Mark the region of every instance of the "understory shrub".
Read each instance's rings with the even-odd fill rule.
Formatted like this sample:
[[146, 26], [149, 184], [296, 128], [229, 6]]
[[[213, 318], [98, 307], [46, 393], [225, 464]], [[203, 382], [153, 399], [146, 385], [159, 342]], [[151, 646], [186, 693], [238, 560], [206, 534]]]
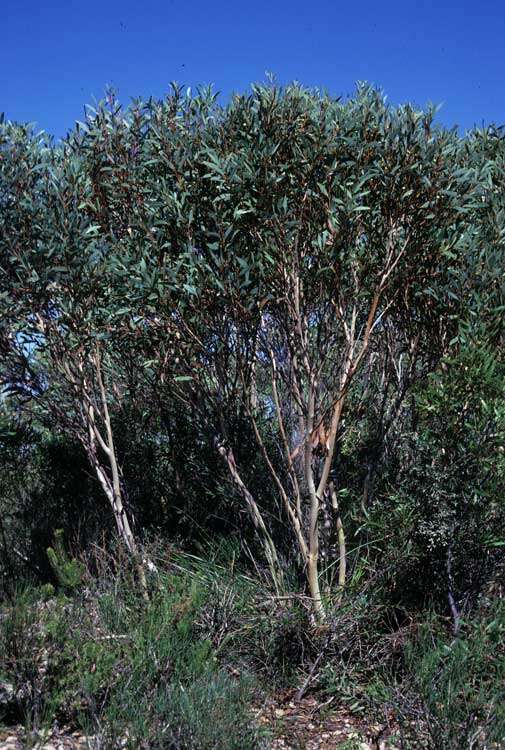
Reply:
[[477, 616], [463, 625], [461, 635], [456, 638], [449, 638], [438, 620], [434, 618], [423, 625], [417, 637], [405, 647], [405, 677], [402, 685], [396, 692], [393, 703], [402, 728], [403, 740], [409, 748], [427, 747], [431, 750], [484, 750], [502, 747], [505, 740], [505, 603], [497, 600]]
[[262, 740], [253, 726], [249, 709], [255, 687], [250, 678], [237, 672], [232, 676], [218, 662], [213, 644], [196, 624], [209, 594], [200, 581], [181, 572], [161, 572], [150, 602], [140, 601], [127, 576], [97, 580], [95, 588], [85, 588], [71, 598], [62, 596], [42, 601], [40, 590], [28, 589], [18, 593], [14, 603], [4, 611], [0, 625], [0, 661], [3, 667], [0, 679], [13, 692], [9, 715], [4, 715], [3, 721], [23, 721], [28, 729], [38, 729], [57, 720], [77, 727], [94, 736], [99, 748], [144, 747], [175, 750], [223, 748], [227, 750], [262, 747]]

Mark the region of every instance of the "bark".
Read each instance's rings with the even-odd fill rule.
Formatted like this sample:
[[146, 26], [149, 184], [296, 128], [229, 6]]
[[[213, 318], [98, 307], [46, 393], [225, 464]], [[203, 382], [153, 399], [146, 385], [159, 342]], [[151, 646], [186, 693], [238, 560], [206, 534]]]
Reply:
[[343, 591], [345, 586], [346, 578], [346, 542], [344, 530], [338, 506], [338, 501], [336, 492], [333, 483], [331, 483], [330, 487], [332, 507], [336, 525], [339, 554], [338, 585], [339, 593], [338, 592], [337, 604], [341, 603]]
[[452, 542], [448, 547], [446, 557], [446, 566], [448, 586], [448, 601], [453, 621], [453, 634], [456, 638], [460, 630], [461, 620], [461, 614], [457, 606], [454, 594], [452, 568]]
[[319, 581], [319, 519], [320, 499], [315, 484], [312, 464], [313, 448], [310, 437], [312, 432], [314, 419], [315, 389], [316, 384], [312, 382], [310, 387], [307, 422], [307, 434], [305, 444], [305, 453], [304, 470], [308, 489], [310, 506], [309, 513], [309, 529], [308, 533], [309, 541], [309, 551], [307, 565], [307, 580], [316, 615], [320, 619], [324, 619], [325, 614], [321, 596]]
[[218, 443], [217, 448], [219, 454], [225, 463], [234, 484], [245, 502], [254, 526], [262, 544], [272, 580], [277, 593], [279, 594], [283, 589], [283, 575], [282, 570], [274, 543], [269, 533], [259, 508], [253, 496], [246, 486], [241, 477], [237, 468], [233, 452], [229, 447], [228, 449], [223, 445]]
[[[114, 441], [111, 421], [107, 401], [107, 396], [101, 370], [101, 364], [99, 352], [97, 348], [91, 362], [95, 369], [95, 375], [98, 386], [100, 405], [100, 416], [105, 428], [105, 437], [101, 432], [96, 422], [96, 410], [91, 398], [87, 380], [83, 377], [82, 386], [82, 393], [84, 400], [82, 411], [86, 422], [87, 434], [82, 441], [100, 484], [112, 508], [119, 536], [132, 557], [136, 570], [143, 598], [149, 600], [146, 575], [143, 561], [134, 536], [130, 522], [124, 506], [120, 477], [120, 473]], [[100, 452], [106, 457], [107, 470]]]

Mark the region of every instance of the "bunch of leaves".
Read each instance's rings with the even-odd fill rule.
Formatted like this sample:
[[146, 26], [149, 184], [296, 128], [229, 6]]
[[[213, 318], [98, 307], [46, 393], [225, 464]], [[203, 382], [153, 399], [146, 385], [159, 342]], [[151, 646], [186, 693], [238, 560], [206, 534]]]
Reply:
[[[473, 335], [464, 340], [462, 331], [462, 340], [452, 355], [444, 359], [439, 367], [417, 391], [417, 397], [403, 436], [399, 443], [397, 468], [370, 510], [365, 526], [384, 541], [378, 546], [389, 569], [391, 600], [420, 605], [428, 600], [448, 609], [448, 598], [453, 598], [457, 610], [470, 606], [492, 572], [505, 528], [505, 509], [503, 503], [505, 416], [503, 408], [503, 363], [496, 349], [484, 338], [476, 339]], [[390, 515], [387, 525], [383, 514], [386, 506]]]
[[53, 546], [47, 549], [47, 553], [50, 564], [59, 584], [65, 591], [70, 592], [79, 587], [82, 582], [85, 569], [82, 562], [74, 558], [70, 557], [65, 548], [63, 529], [56, 529], [54, 533], [54, 541]]

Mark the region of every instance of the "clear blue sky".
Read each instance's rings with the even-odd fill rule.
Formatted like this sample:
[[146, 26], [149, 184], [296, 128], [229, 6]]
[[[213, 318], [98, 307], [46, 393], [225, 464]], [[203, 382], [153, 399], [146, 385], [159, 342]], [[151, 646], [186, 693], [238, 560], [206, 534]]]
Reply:
[[295, 79], [306, 85], [324, 88], [337, 96], [352, 93], [356, 80], [365, 80], [382, 87], [392, 102], [444, 103], [437, 119], [448, 126], [457, 124], [462, 131], [476, 124], [505, 123], [505, 0], [446, 2], [328, 0], [258, 0], [250, 2], [215, 0], [121, 0], [2, 0], [0, 14], [2, 61], [0, 68], [0, 108], [9, 120], [30, 121], [60, 138], [76, 119], [82, 119], [83, 105], [101, 97], [108, 83], [116, 88], [123, 102], [136, 95], [162, 97], [172, 79], [190, 85], [214, 83], [226, 99], [232, 91], [245, 91], [251, 82], [265, 80], [265, 71], [273, 72], [281, 84]]

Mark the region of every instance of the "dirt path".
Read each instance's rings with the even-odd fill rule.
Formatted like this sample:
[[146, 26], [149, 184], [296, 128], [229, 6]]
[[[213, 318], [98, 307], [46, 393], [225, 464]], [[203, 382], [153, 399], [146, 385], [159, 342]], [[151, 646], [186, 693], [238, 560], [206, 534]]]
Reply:
[[394, 750], [395, 746], [384, 725], [371, 725], [361, 721], [343, 708], [339, 708], [335, 699], [321, 702], [312, 696], [308, 696], [299, 701], [295, 701], [294, 693], [287, 692], [268, 701], [256, 710], [256, 719], [260, 725], [268, 726], [273, 736], [272, 750], [348, 750]]
[[87, 737], [79, 732], [73, 732], [62, 730], [49, 733], [32, 733], [27, 744], [25, 729], [21, 726], [0, 730], [0, 750], [25, 750], [29, 747], [32, 750], [89, 750], [94, 747], [92, 737]]

